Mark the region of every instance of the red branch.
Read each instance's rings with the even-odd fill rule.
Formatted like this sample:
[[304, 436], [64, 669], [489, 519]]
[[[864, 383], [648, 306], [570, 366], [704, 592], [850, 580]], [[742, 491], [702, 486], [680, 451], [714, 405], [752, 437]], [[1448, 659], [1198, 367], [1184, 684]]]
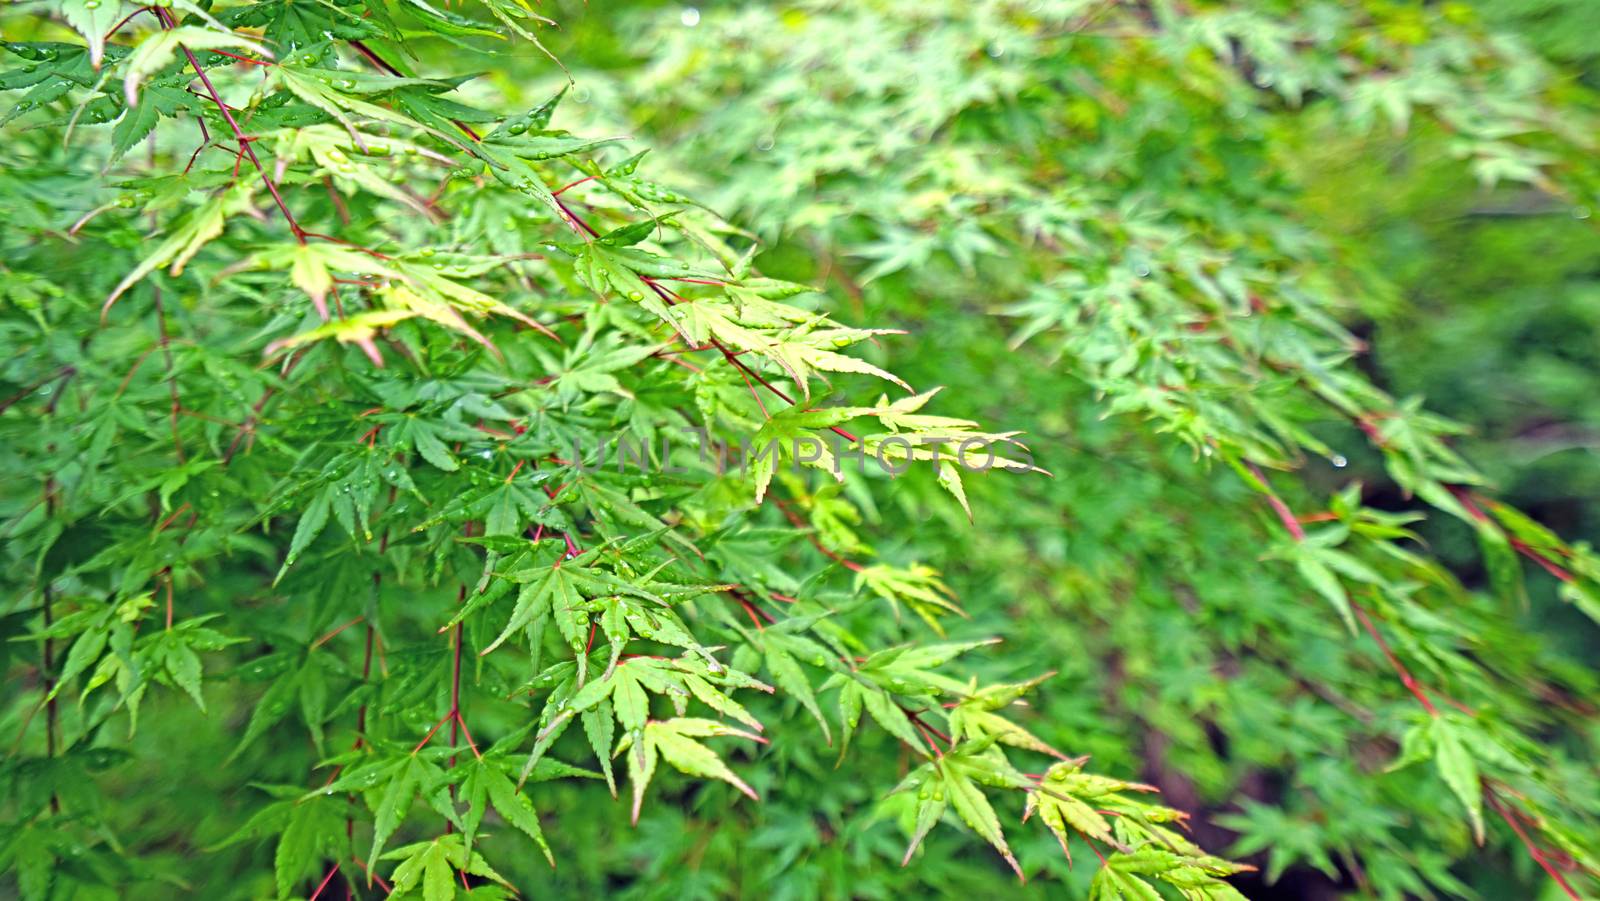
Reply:
[[1517, 822], [1511, 811], [1506, 808], [1494, 792], [1490, 790], [1485, 792], [1485, 797], [1489, 804], [1502, 818], [1521, 841], [1530, 857], [1556, 882], [1567, 896], [1575, 901], [1581, 901], [1580, 896], [1573, 888], [1555, 866], [1547, 859], [1546, 852], [1537, 845]]
[[[306, 243], [306, 234], [290, 211], [280, 195], [278, 187], [260, 161], [251, 145], [252, 139], [246, 136], [224, 101], [193, 53], [187, 46], [180, 43], [179, 47], [232, 131], [243, 155], [248, 157], [257, 170], [263, 183], [267, 188], [298, 242], [302, 245]], [[176, 22], [168, 10], [156, 6], [154, 10], [164, 29], [169, 30], [176, 28]]]
[[[768, 380], [742, 361], [715, 337], [710, 337], [711, 344], [733, 365], [745, 375], [753, 379], [781, 399], [792, 406], [796, 404], [791, 396], [775, 386]], [[641, 280], [646, 284], [669, 306], [683, 300], [681, 296], [662, 287], [655, 279], [640, 275]], [[829, 430], [854, 443], [859, 441], [858, 437], [839, 426], [829, 426]], [[563, 209], [576, 218], [569, 208], [558, 200]], [[593, 229], [578, 220], [585, 228], [594, 233]]]
[[310, 901], [316, 901], [321, 895], [333, 878], [338, 872], [339, 868], [337, 862], [328, 872], [322, 881], [314, 891], [310, 897]]
[[[1432, 718], [1441, 714], [1423, 688], [1393, 652], [1366, 611], [1351, 598], [1351, 608], [1380, 649], [1405, 686]], [[1484, 795], [1489, 804], [1507, 823], [1520, 839], [1531, 858], [1554, 879], [1567, 896], [1575, 901], [1580, 901], [1580, 897], [1547, 858], [1546, 853], [1529, 837], [1502, 802], [1491, 785], [1485, 782], [1483, 786]], [[1299, 541], [1304, 539], [1305, 534], [1299, 520], [1287, 506], [1266, 487], [1269, 501], [1286, 529]], [[1452, 491], [1475, 517], [1487, 521], [1487, 516], [1474, 504], [1464, 490], [1451, 486]], [[1247, 466], [1265, 488], [1267, 482], [1259, 468], [1247, 462]], [[1476, 716], [1471, 709], [1455, 701], [1449, 701], [1469, 716]]]
[[1437, 717], [1439, 712], [1422, 687], [1393, 653], [1364, 608], [1351, 599], [1350, 603], [1353, 610], [1369, 634], [1376, 642], [1389, 663], [1399, 676], [1402, 682], [1429, 714], [1433, 717]]
[[774, 495], [773, 498], [780, 510], [793, 526], [808, 531], [808, 538], [816, 549], [830, 559], [853, 572], [861, 572], [865, 567], [858, 563], [843, 557], [823, 545], [809, 525], [804, 522], [786, 503]]
[[1558, 580], [1568, 584], [1576, 581], [1576, 576], [1552, 560], [1543, 552], [1515, 536], [1507, 533], [1486, 513], [1482, 510], [1470, 492], [1461, 485], [1449, 485], [1448, 489], [1471, 515], [1475, 521], [1497, 529], [1503, 534], [1514, 549], [1537, 564]]
[[[746, 377], [754, 380], [792, 407], [795, 403], [792, 397], [742, 361], [714, 336], [709, 341], [722, 355]], [[553, 197], [557, 205], [576, 231], [587, 232], [590, 237], [599, 237], [600, 233], [587, 222], [559, 197]], [[660, 285], [656, 280], [648, 276], [640, 275], [640, 279], [669, 306], [681, 301], [682, 297]], [[838, 426], [829, 426], [830, 430], [853, 443], [859, 440], [855, 435]]]
[[1246, 461], [1245, 465], [1261, 485], [1270, 505], [1285, 528], [1297, 542], [1306, 539], [1306, 533], [1299, 520], [1293, 513], [1284, 501], [1275, 494], [1272, 490], [1266, 476], [1256, 464]]

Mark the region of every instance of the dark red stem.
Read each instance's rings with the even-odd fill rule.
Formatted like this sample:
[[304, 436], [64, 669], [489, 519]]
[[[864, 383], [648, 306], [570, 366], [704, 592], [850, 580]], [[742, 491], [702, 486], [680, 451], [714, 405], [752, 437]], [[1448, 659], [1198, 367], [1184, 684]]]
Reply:
[[[275, 182], [269, 175], [256, 154], [249, 139], [235, 120], [230, 109], [224, 101], [193, 53], [188, 47], [180, 43], [179, 47], [232, 131], [243, 154], [247, 156], [258, 171], [261, 179], [288, 223], [297, 241], [301, 244], [306, 244], [306, 234], [286, 205]], [[154, 11], [166, 30], [174, 29], [177, 25], [170, 12], [157, 6]]]
[[1511, 811], [1507, 810], [1492, 790], [1486, 792], [1486, 799], [1491, 807], [1498, 813], [1521, 841], [1530, 857], [1552, 878], [1572, 901], [1580, 901], [1580, 896], [1547, 858], [1544, 851], [1537, 845], [1517, 822]]

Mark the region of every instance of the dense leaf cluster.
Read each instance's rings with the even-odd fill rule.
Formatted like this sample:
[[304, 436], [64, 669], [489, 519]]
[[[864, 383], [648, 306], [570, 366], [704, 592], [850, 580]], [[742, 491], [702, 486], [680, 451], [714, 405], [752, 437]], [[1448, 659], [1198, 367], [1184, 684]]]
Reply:
[[[1567, 877], [1594, 845], [1585, 703], [1593, 677], [1554, 649], [1569, 645], [1556, 623], [1591, 627], [1542, 601], [1551, 590], [1594, 619], [1596, 559], [1586, 545], [1565, 543], [1489, 493], [1486, 480], [1452, 449], [1461, 428], [1381, 389], [1355, 362], [1367, 347], [1339, 319], [1393, 300], [1396, 273], [1373, 269], [1374, 251], [1314, 217], [1348, 215], [1342, 196], [1316, 202], [1329, 139], [1419, 133], [1405, 152], [1430, 159], [1430, 178], [1464, 171], [1509, 200], [1532, 193], [1561, 219], [1584, 218], [1595, 193], [1593, 97], [1509, 36], [1485, 32], [1465, 6], [1423, 11], [1383, 5], [1332, 5], [906, 4], [810, 4], [805, 14], [750, 12], [648, 32], [654, 62], [601, 104], [659, 125], [662, 141], [686, 147], [714, 205], [756, 225], [795, 277], [835, 278], [841, 295], [889, 317], [926, 316], [927, 329], [995, 363], [1019, 348], [1037, 367], [997, 388], [985, 379], [954, 387], [964, 397], [1010, 413], [1038, 392], [1069, 408], [1024, 413], [1024, 422], [1059, 422], [1083, 442], [1039, 461], [1057, 477], [1026, 524], [1038, 536], [1067, 509], [1069, 533], [1053, 567], [1008, 578], [1031, 554], [982, 562], [962, 584], [996, 578], [1049, 599], [1034, 610], [1105, 623], [1090, 636], [1061, 637], [1059, 648], [1091, 653], [1086, 685], [1123, 672], [1138, 685], [1087, 709], [1174, 788], [1243, 807], [1218, 819], [1242, 834], [1236, 852], [1271, 850], [1269, 878], [1298, 862], [1375, 894], [1462, 889], [1434, 849], [1482, 839], [1483, 819], [1498, 816], [1515, 845], [1538, 823], [1534, 860]], [[1414, 529], [1439, 530], [1415, 511], [1417, 500], [1456, 520], [1476, 542], [1492, 596], [1468, 591], [1427, 553]], [[1451, 827], [1449, 803], [1354, 752], [1335, 764], [1327, 756], [1370, 745], [1379, 757], [1392, 739], [1404, 764], [1428, 761], [1471, 828]], [[1209, 473], [1208, 459], [1226, 461], [1268, 518], [1240, 529], [1239, 493]], [[1381, 159], [1360, 170], [1376, 203], [1389, 190]], [[1265, 771], [1289, 783], [1265, 805], [1249, 785]], [[1164, 448], [1175, 436], [1203, 465], [1175, 464]], [[1308, 621], [1306, 598], [1320, 598], [1332, 621]], [[1539, 790], [1507, 784], [1508, 773], [1550, 780]], [[1387, 668], [1393, 697], [1379, 702], [1372, 681]], [[1523, 582], [1528, 572], [1542, 602], [1529, 616]], [[738, 47], [739, 53], [704, 54], [706, 43]], [[1266, 472], [1299, 472], [1305, 489]], [[1225, 673], [1231, 688], [1218, 693], [1209, 674]], [[1129, 484], [1133, 467], [1161, 474]], [[1120, 413], [1112, 429], [1088, 420]], [[970, 326], [975, 309], [999, 316]]]

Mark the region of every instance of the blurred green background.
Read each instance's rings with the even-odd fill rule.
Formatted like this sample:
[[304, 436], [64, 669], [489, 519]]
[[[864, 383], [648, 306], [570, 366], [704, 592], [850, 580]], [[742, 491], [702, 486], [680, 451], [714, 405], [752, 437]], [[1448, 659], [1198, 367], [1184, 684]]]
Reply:
[[[983, 105], [1002, 78], [980, 83], [880, 51], [869, 32], [907, 5], [613, 3], [548, 5], [561, 28], [548, 45], [574, 72], [574, 131], [613, 126], [647, 146], [716, 207], [770, 242], [760, 262], [769, 273], [827, 285], [837, 307], [859, 322], [900, 324], [912, 334], [883, 343], [884, 360], [920, 389], [945, 384], [958, 414], [1026, 431], [1050, 480], [969, 479], [977, 523], [969, 528], [928, 485], [900, 486], [869, 529], [897, 552], [941, 566], [974, 618], [962, 634], [1010, 634], [1002, 676], [1056, 670], [1038, 720], [1054, 739], [1111, 773], [1141, 775], [1195, 816], [1195, 836], [1208, 847], [1246, 853], [1265, 871], [1240, 883], [1253, 899], [1448, 893], [1500, 899], [1556, 891], [1514, 847], [1471, 853], [1463, 835], [1415, 818], [1407, 808], [1446, 813], [1450, 801], [1430, 786], [1361, 778], [1384, 749], [1361, 744], [1339, 706], [1370, 700], [1328, 624], [1289, 577], [1254, 562], [1263, 538], [1255, 500], [1231, 474], [1210, 472], [1165, 436], [1138, 433], [1105, 411], [1045, 344], [1012, 345], [1018, 322], [995, 314], [1029, 276], [1000, 241], [959, 226], [966, 197], [919, 198], [914, 172], [948, 167], [979, 186], [1012, 175], [999, 144], [1046, 156], [1049, 140], [1026, 117], [960, 115], [894, 140], [907, 119], [883, 118], [879, 90], [940, 93], [951, 109]], [[1600, 542], [1600, 237], [1589, 201], [1520, 188], [1485, 188], [1458, 156], [1445, 129], [1419, 118], [1402, 135], [1384, 126], [1361, 130], [1316, 103], [1273, 121], [1263, 154], [1294, 184], [1292, 219], [1326, 239], [1351, 289], [1342, 322], [1371, 345], [1358, 364], [1378, 384], [1467, 426], [1457, 446], [1491, 477], [1500, 494], [1573, 540]], [[632, 839], [639, 880], [627, 863], [581, 863], [624, 894], [717, 896], [754, 885], [782, 897], [992, 893], [1000, 867], [972, 842], [937, 833], [911, 872], [891, 870], [898, 835], [884, 824], [841, 843], [831, 833], [866, 796], [819, 777], [750, 815], [749, 833], [725, 830], [724, 814], [656, 810]], [[1600, 4], [1579, 0], [1497, 0], [1454, 9], [1463, 20], [1516, 37], [1563, 66], [1580, 105], [1600, 82]], [[1510, 654], [1539, 659], [1583, 686], [1600, 653], [1594, 626], [1538, 585], [1518, 625], [1534, 638]], [[1310, 479], [1322, 491], [1360, 480], [1369, 504], [1414, 509], [1349, 429], [1331, 426], [1324, 436], [1349, 456], [1349, 467], [1313, 466]], [[1472, 587], [1487, 584], [1471, 530], [1437, 515], [1422, 526], [1429, 545]], [[954, 224], [932, 235], [892, 222], [906, 200], [933, 205]], [[533, 58], [504, 88], [534, 96], [560, 83], [546, 63]], [[1402, 23], [1426, 5], [1365, 4]], [[1023, 833], [1016, 839], [1036, 861], [1048, 855], [1048, 839]], [[1054, 873], [1081, 894], [1089, 868]], [[764, 851], [798, 843], [812, 850], [768, 859]], [[1061, 897], [1062, 882], [1015, 891]], [[932, 55], [952, 29], [928, 29]], [[1007, 62], [1002, 44], [987, 47], [991, 61]], [[792, 26], [793, 47], [771, 32]]]

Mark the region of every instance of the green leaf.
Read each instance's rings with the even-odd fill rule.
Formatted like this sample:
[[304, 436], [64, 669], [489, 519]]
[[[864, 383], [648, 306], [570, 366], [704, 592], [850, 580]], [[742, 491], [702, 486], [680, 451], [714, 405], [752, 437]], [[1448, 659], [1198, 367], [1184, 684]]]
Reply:
[[100, 68], [105, 52], [105, 37], [122, 16], [122, 3], [117, 0], [63, 0], [59, 5], [62, 15], [71, 27], [83, 36], [88, 46], [90, 59], [95, 69]]
[[512, 782], [504, 772], [494, 769], [488, 779], [488, 792], [489, 800], [507, 823], [523, 832], [539, 846], [551, 867], [555, 867], [555, 859], [545, 839], [536, 813], [530, 800]]
[[228, 48], [254, 53], [269, 60], [273, 56], [263, 45], [239, 35], [201, 27], [187, 25], [153, 32], [146, 36], [124, 63], [124, 90], [129, 107], [137, 105], [139, 86], [151, 75], [167, 66], [181, 50], [195, 51]]
[[1476, 841], [1480, 846], [1484, 841], [1484, 832], [1482, 790], [1477, 763], [1453, 725], [1446, 718], [1436, 717], [1433, 721], [1433, 742], [1435, 763], [1440, 776], [1464, 806]]
[[307, 879], [321, 874], [321, 866], [329, 858], [338, 858], [345, 846], [343, 806], [325, 798], [314, 797], [291, 805], [274, 853], [274, 870], [279, 898], [292, 897], [296, 887]]
[[[810, 681], [796, 659], [786, 651], [768, 646], [766, 657], [767, 666], [777, 687], [798, 700], [817, 722], [827, 743], [831, 745], [832, 741], [828, 723], [822, 713]], [[752, 719], [749, 724], [755, 725]]]
[[[161, 113], [150, 90], [139, 95], [138, 102], [127, 106], [113, 129], [111, 162], [121, 159], [126, 153], [152, 133], [161, 119]], [[80, 0], [84, 3], [95, 2], [97, 0]]]
[[275, 581], [281, 580], [283, 576], [315, 538], [321, 533], [327, 522], [332, 506], [332, 497], [329, 491], [323, 491], [314, 496], [301, 515], [290, 543], [284, 562], [279, 570]]
[[645, 740], [654, 744], [663, 759], [685, 774], [705, 778], [719, 779], [729, 783], [752, 800], [761, 800], [754, 790], [730, 770], [713, 751], [694, 738], [734, 735], [760, 741], [757, 736], [707, 720], [681, 717], [661, 722], [652, 722], [644, 727]]
[[946, 768], [947, 777], [944, 781], [950, 796], [950, 805], [966, 824], [997, 850], [1016, 873], [1019, 879], [1024, 879], [1020, 866], [1014, 858], [1004, 837], [998, 817], [980, 789], [969, 779]]
[[1318, 555], [1315, 549], [1302, 547], [1293, 559], [1297, 570], [1310, 586], [1338, 611], [1351, 635], [1356, 634], [1357, 629], [1348, 594], [1337, 576]]
[[425, 767], [413, 753], [401, 760], [392, 768], [388, 781], [374, 809], [373, 838], [367, 861], [368, 870], [374, 866], [385, 844], [406, 818], [425, 775]]
[[252, 192], [251, 183], [242, 181], [233, 188], [214, 195], [183, 219], [180, 225], [171, 228], [166, 239], [119, 282], [102, 304], [102, 317], [128, 289], [153, 272], [165, 265], [173, 276], [181, 274], [186, 264], [209, 242], [222, 234], [229, 217], [249, 207]]

